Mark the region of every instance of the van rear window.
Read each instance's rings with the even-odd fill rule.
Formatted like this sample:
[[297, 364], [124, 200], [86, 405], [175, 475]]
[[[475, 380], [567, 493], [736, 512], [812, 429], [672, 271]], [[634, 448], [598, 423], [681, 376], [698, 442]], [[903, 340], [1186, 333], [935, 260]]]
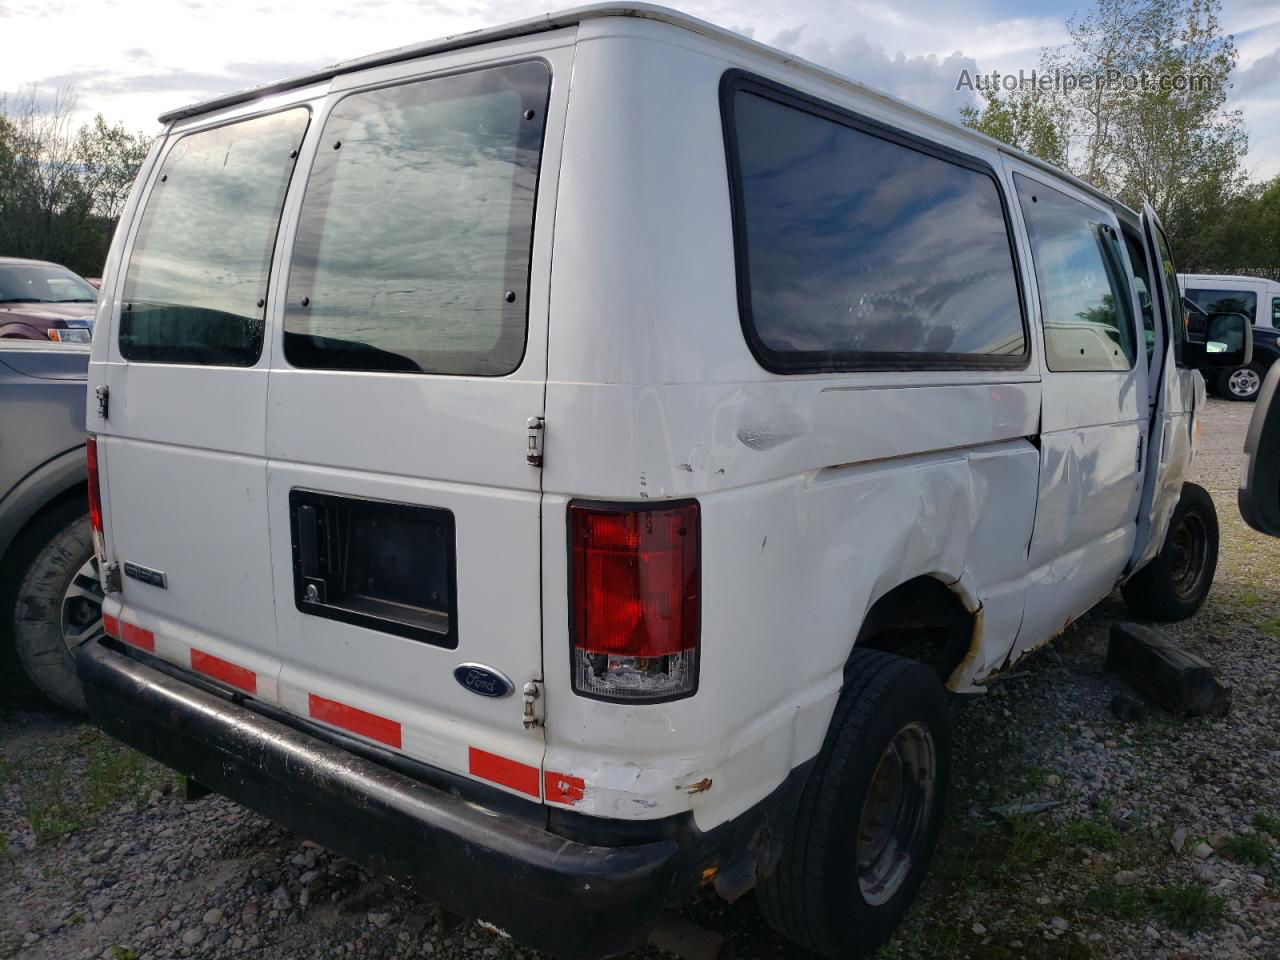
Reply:
[[354, 93], [335, 105], [325, 125], [304, 200], [291, 267], [285, 329], [285, 356], [293, 366], [307, 368], [495, 376], [517, 369], [524, 354], [534, 202], [551, 73], [542, 62], [525, 62]]
[[269, 269], [286, 190], [309, 119], [309, 110], [298, 108], [184, 135], [169, 150], [151, 192], [135, 238], [126, 273], [119, 330], [120, 352], [129, 361], [215, 365], [253, 366], [261, 353]]
[[1209, 313], [1238, 313], [1247, 316], [1251, 323], [1256, 323], [1257, 311], [1257, 295], [1251, 291], [1232, 291], [1216, 289], [1195, 289], [1188, 287], [1185, 292], [1186, 297]]
[[746, 335], [762, 365], [782, 373], [885, 367], [1023, 367], [1029, 357], [1012, 244], [1003, 200], [991, 171], [981, 163], [800, 97], [731, 74], [725, 85], [726, 125], [735, 202], [740, 304]]

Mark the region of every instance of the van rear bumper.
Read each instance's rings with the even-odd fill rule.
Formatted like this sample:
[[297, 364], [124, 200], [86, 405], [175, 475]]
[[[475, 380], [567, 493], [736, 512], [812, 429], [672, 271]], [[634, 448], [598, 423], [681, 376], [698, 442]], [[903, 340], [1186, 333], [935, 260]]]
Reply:
[[640, 944], [665, 904], [678, 875], [678, 846], [671, 838], [623, 846], [601, 846], [571, 841], [507, 814], [490, 810], [378, 764], [182, 680], [97, 642], [82, 647], [77, 663], [92, 720], [108, 734], [286, 827], [372, 870], [394, 876], [450, 910], [488, 921], [524, 945], [570, 960], [616, 955]]

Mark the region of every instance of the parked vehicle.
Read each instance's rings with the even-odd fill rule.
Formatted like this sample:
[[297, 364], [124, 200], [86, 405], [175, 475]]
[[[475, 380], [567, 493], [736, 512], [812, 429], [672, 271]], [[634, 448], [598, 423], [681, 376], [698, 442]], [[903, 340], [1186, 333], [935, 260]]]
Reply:
[[43, 261], [0, 257], [0, 339], [29, 339], [87, 343], [91, 340], [97, 289], [64, 267]]
[[11, 666], [23, 670], [37, 688], [60, 706], [83, 713], [85, 704], [73, 661], [77, 646], [101, 637], [101, 596], [86, 497], [84, 412], [88, 346], [58, 346], [14, 340], [0, 344], [0, 638]]
[[486, 920], [528, 946], [570, 958], [613, 955], [639, 944], [662, 911], [707, 885], [731, 899], [755, 887], [766, 918], [787, 937], [833, 958], [866, 951], [887, 939], [920, 887], [940, 826], [952, 752], [947, 702], [1053, 637], [1117, 586], [1144, 616], [1174, 620], [1195, 613], [1214, 578], [1218, 528], [1209, 495], [1184, 479], [1205, 394], [1195, 366], [1247, 361], [1249, 326], [1240, 316], [1211, 316], [1202, 339], [1187, 338], [1171, 258], [1158, 223], [1033, 158], [741, 36], [657, 7], [592, 7], [392, 52], [171, 113], [129, 199], [105, 269], [90, 376], [90, 489], [101, 491], [106, 633], [78, 659], [92, 718], [111, 734], [321, 843], [424, 889], [449, 909]]
[[1185, 296], [1207, 312], [1237, 312], [1246, 315], [1254, 325], [1254, 355], [1250, 363], [1234, 368], [1221, 370], [1205, 380], [1210, 391], [1226, 399], [1238, 401], [1252, 401], [1256, 399], [1263, 379], [1280, 351], [1276, 344], [1280, 334], [1276, 329], [1280, 324], [1280, 283], [1262, 278], [1224, 275], [1179, 274], [1178, 279]]

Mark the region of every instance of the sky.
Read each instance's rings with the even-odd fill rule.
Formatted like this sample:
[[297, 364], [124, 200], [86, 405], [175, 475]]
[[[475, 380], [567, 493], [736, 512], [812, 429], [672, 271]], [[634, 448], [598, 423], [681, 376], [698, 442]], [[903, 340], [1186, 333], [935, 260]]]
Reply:
[[[160, 129], [155, 117], [167, 109], [411, 42], [499, 24], [556, 9], [543, 0], [171, 0], [0, 0], [0, 92], [12, 102], [34, 83], [42, 97], [68, 85], [77, 91], [77, 110], [86, 120], [99, 111], [110, 121], [153, 134]], [[973, 94], [955, 89], [962, 70], [1013, 72], [1035, 68], [1041, 48], [1065, 42], [1067, 19], [1090, 0], [971, 0], [959, 4], [910, 0], [688, 0], [677, 5], [686, 12], [797, 54], [952, 119]], [[1242, 111], [1251, 137], [1245, 169], [1254, 180], [1280, 175], [1280, 4], [1272, 0], [1224, 0], [1221, 21], [1240, 52], [1228, 105]]]

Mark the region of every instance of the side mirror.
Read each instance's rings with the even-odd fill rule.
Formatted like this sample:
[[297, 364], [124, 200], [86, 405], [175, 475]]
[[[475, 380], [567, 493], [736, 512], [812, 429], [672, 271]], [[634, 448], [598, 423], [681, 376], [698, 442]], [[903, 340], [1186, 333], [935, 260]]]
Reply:
[[1238, 507], [1243, 518], [1250, 527], [1271, 537], [1280, 537], [1280, 403], [1275, 402], [1280, 391], [1280, 363], [1272, 365], [1259, 391], [1245, 441], [1243, 466], [1238, 493]]
[[1245, 366], [1252, 361], [1252, 326], [1247, 316], [1237, 313], [1214, 313], [1201, 325], [1188, 325], [1187, 340], [1183, 347], [1183, 361], [1186, 366], [1198, 369]]

